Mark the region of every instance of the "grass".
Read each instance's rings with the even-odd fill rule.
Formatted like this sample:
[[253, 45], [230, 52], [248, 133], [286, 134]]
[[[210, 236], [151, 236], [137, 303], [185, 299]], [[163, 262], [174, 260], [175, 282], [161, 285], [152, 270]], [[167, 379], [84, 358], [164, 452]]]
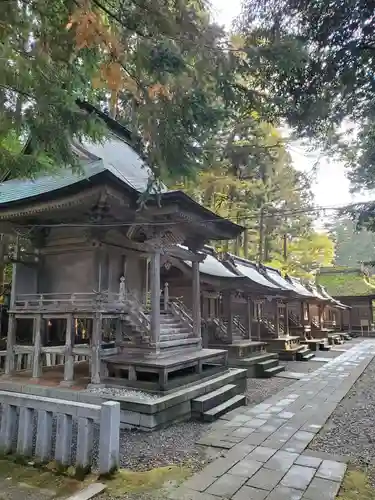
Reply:
[[[93, 474], [87, 476], [84, 481], [80, 481], [66, 474], [60, 474], [55, 470], [33, 465], [21, 464], [14, 460], [5, 458], [0, 460], [0, 491], [2, 482], [5, 486], [10, 484], [36, 493], [43, 490], [47, 493], [51, 492], [54, 499], [63, 498], [72, 495], [99, 478]], [[171, 487], [178, 484], [192, 474], [192, 469], [188, 466], [169, 466], [152, 469], [148, 471], [138, 472], [122, 469], [107, 479], [101, 477], [99, 480], [107, 485], [106, 493], [112, 498], [122, 498], [126, 495], [152, 492], [152, 496], [156, 498], [159, 492], [163, 499], [162, 487]]]
[[0, 459], [0, 482], [6, 484], [19, 485], [26, 489], [35, 490], [42, 490], [54, 492], [54, 498], [63, 498], [73, 494], [94, 480], [93, 476], [88, 476], [84, 482], [79, 481], [65, 475], [59, 475], [52, 471], [38, 467], [30, 466], [19, 464], [14, 460], [8, 459]]
[[155, 492], [167, 486], [178, 484], [191, 475], [192, 471], [189, 467], [179, 466], [169, 466], [167, 467], [161, 467], [142, 472], [135, 472], [128, 470], [121, 470], [110, 479], [104, 482], [107, 486], [106, 492], [113, 498], [122, 498], [126, 495], [131, 494], [136, 494], [146, 492]]
[[370, 485], [366, 471], [362, 470], [352, 467], [350, 467], [345, 475], [343, 483], [338, 496], [336, 500], [374, 500], [375, 496], [375, 489]]

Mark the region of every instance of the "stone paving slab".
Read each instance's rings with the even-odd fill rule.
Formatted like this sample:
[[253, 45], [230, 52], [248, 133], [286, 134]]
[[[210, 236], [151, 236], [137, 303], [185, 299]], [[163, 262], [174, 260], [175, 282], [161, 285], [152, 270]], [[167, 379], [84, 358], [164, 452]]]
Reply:
[[220, 498], [239, 500], [333, 500], [338, 492], [347, 467], [347, 458], [306, 450], [307, 446], [329, 418], [339, 402], [344, 397], [375, 355], [375, 340], [366, 340], [353, 346], [312, 373], [302, 374], [302, 378], [254, 407], [240, 407], [223, 416], [200, 443], [220, 448], [225, 455], [212, 462], [202, 471], [194, 476], [169, 494], [169, 498], [188, 500], [212, 500]]

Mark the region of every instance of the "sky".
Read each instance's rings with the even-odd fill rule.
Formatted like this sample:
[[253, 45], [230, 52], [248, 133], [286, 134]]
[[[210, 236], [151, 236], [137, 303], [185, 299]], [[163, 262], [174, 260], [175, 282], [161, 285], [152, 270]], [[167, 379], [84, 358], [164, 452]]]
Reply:
[[[290, 153], [293, 159], [295, 167], [304, 171], [310, 172], [317, 162], [316, 174], [313, 189], [316, 205], [321, 206], [340, 206], [369, 199], [369, 195], [352, 195], [350, 192], [350, 184], [347, 178], [346, 179], [344, 166], [339, 162], [335, 161], [331, 161], [320, 152], [313, 154], [298, 145], [293, 144], [290, 149]], [[241, 8], [241, 0], [211, 0], [213, 16], [218, 23], [229, 29], [231, 25], [232, 20], [240, 14]]]

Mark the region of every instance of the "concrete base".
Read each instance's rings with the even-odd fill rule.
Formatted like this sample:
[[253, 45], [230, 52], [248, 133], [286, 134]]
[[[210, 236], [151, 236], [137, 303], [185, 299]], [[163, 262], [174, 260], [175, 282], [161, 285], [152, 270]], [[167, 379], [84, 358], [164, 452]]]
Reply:
[[291, 335], [285, 335], [277, 338], [269, 338], [263, 340], [268, 343], [267, 349], [269, 352], [278, 354], [280, 360], [296, 360], [296, 354], [301, 348], [300, 341], [300, 337]]
[[222, 344], [218, 343], [214, 344], [210, 344], [210, 348], [215, 349], [224, 349], [228, 351], [228, 359], [242, 359], [250, 357], [250, 356], [264, 354], [266, 350], [267, 343], [261, 341], [243, 340], [241, 341], [237, 341], [230, 344]]
[[311, 334], [312, 338], [317, 339], [327, 339], [329, 334], [334, 333], [332, 329], [322, 328], [318, 329], [320, 328], [313, 327], [311, 331]]
[[126, 428], [134, 428], [144, 431], [150, 431], [167, 426], [176, 421], [187, 420], [192, 417], [192, 400], [216, 390], [228, 384], [236, 385], [236, 394], [244, 393], [246, 386], [246, 369], [228, 369], [222, 373], [180, 388], [166, 395], [154, 393], [152, 398], [139, 398], [127, 396], [123, 397], [100, 393], [96, 394], [91, 392], [36, 385], [26, 385], [19, 382], [14, 382], [7, 380], [0, 379], [0, 390], [19, 392], [80, 402], [95, 404], [101, 404], [106, 401], [119, 401], [121, 409], [121, 427]]
[[222, 349], [201, 349], [190, 352], [180, 352], [167, 357], [160, 357], [151, 358], [147, 356], [140, 356], [121, 354], [107, 357], [102, 359], [102, 362], [105, 367], [103, 381], [108, 385], [119, 385], [138, 389], [156, 391], [167, 391], [174, 389], [216, 373], [219, 373], [226, 369], [228, 352]]
[[321, 350], [321, 346], [324, 345], [328, 345], [328, 339], [326, 338], [315, 338], [311, 339], [301, 339], [301, 343], [308, 346], [311, 351], [317, 351]]

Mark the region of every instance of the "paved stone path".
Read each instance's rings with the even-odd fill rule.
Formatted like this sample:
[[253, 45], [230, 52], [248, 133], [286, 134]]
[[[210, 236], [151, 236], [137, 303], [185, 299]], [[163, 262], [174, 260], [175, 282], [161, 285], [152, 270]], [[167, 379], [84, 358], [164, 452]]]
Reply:
[[338, 404], [364, 370], [375, 354], [375, 340], [366, 340], [328, 362], [323, 366], [294, 383], [255, 407], [242, 407], [231, 412], [215, 423], [211, 431], [201, 440], [201, 444], [217, 447], [227, 450], [224, 456], [213, 461], [201, 472], [195, 475], [181, 486], [169, 494], [169, 498], [184, 500], [216, 500], [220, 499], [247, 500], [331, 500], [337, 495], [347, 466], [343, 457], [332, 457], [327, 454], [305, 451], [317, 432], [318, 433]]

